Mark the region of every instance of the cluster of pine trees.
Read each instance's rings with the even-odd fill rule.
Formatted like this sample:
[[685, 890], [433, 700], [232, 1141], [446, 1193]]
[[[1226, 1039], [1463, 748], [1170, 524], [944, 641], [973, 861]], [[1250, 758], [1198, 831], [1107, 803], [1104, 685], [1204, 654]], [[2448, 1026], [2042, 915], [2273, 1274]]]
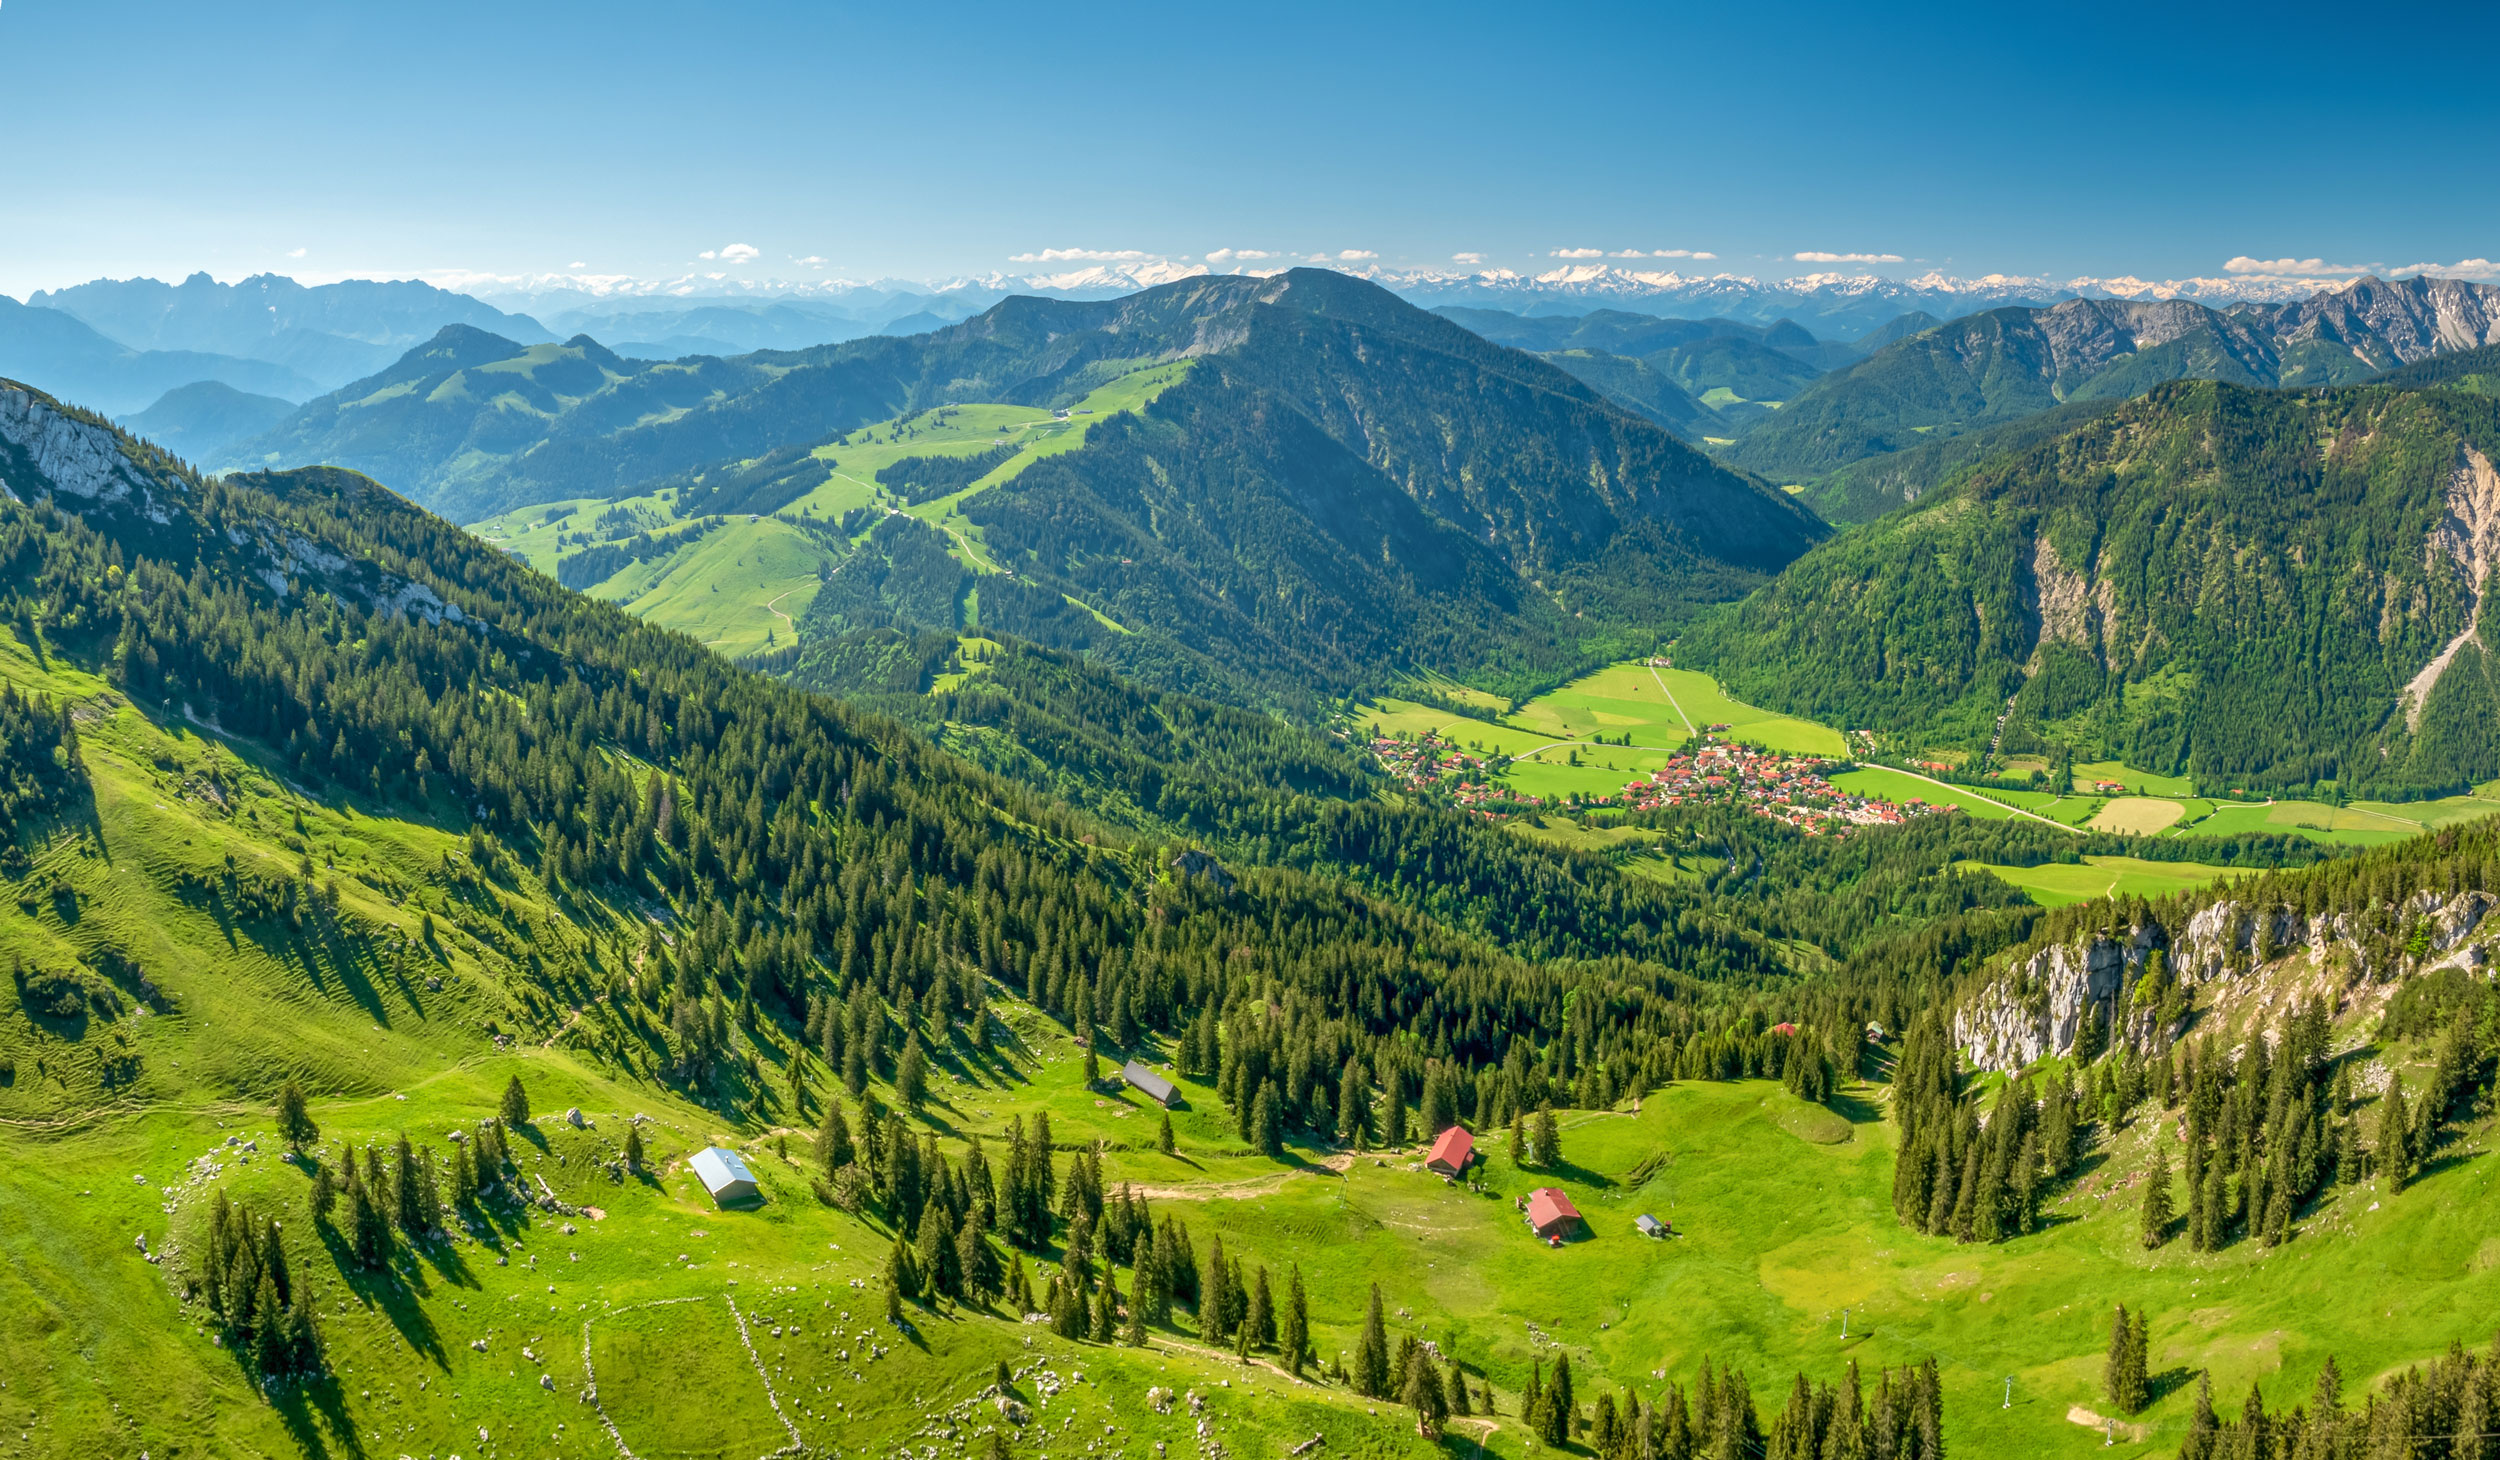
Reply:
[[203, 1298], [219, 1322], [225, 1343], [266, 1379], [314, 1377], [325, 1370], [325, 1356], [309, 1293], [301, 1293], [292, 1279], [279, 1223], [231, 1203], [219, 1188], [209, 1212], [190, 1285], [193, 1295]]
[[2269, 1412], [2260, 1384], [2253, 1379], [2239, 1415], [2223, 1421], [2213, 1407], [2210, 1374], [2201, 1375], [2188, 1433], [2180, 1451], [2181, 1460], [2234, 1460], [2238, 1457], [2288, 1456], [2306, 1460], [2368, 1460], [2398, 1455], [2413, 1460], [2488, 1460], [2500, 1451], [2500, 1334], [2487, 1351], [2477, 1355], [2454, 1343], [2444, 1356], [2396, 1375], [2355, 1410], [2344, 1405], [2342, 1371], [2332, 1356], [2325, 1362], [2307, 1403], [2281, 1412]]
[[2149, 1336], [2147, 1315], [2140, 1309], [2132, 1313], [2122, 1304], [2115, 1307], [2103, 1376], [2105, 1397], [2120, 1413], [2133, 1414], [2141, 1411], [2149, 1400]]
[[76, 728], [66, 704], [55, 705], [33, 695], [20, 695], [13, 686], [0, 686], [0, 843], [14, 843], [22, 820], [56, 812], [84, 785]]

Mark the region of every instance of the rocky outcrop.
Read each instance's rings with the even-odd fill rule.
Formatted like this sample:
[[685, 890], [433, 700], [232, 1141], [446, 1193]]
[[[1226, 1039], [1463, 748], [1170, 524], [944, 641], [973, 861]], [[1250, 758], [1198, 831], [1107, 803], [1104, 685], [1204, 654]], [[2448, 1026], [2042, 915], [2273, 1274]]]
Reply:
[[2387, 983], [2445, 967], [2479, 970], [2489, 967], [2491, 938], [2477, 936], [2500, 926], [2500, 898], [2478, 891], [2444, 896], [2425, 891], [2376, 916], [2339, 913], [2304, 916], [2290, 906], [2260, 907], [2228, 898], [2201, 907], [2174, 931], [2152, 921], [2115, 938], [2103, 935], [2031, 950], [1987, 984], [1953, 1016], [1953, 1038], [1977, 1068], [2013, 1072], [2043, 1058], [2070, 1055], [2089, 1015], [2108, 1028], [2112, 1007], [2125, 1007], [2125, 1016], [2113, 1033], [2114, 1046], [2158, 1052], [2178, 1031], [2163, 1024], [2161, 1010], [2121, 998], [2145, 975], [2152, 951], [2163, 949], [2170, 978], [2185, 990], [2249, 979], [2273, 964], [2297, 958], [2313, 974], [2340, 959], [2346, 984]]
[[2000, 976], [1954, 1016], [1953, 1036], [1975, 1065], [1986, 1070], [2014, 1070], [2042, 1058], [2071, 1052], [2089, 1014], [2105, 1024], [2119, 995], [2141, 978], [2145, 959], [2162, 939], [2158, 926], [2135, 927], [2119, 938], [2097, 936], [2076, 944], [2061, 944], [2039, 949]]
[[2408, 684], [2398, 699], [2410, 730], [2419, 730], [2422, 712], [2438, 682], [2463, 649], [2480, 635], [2480, 614], [2490, 573], [2500, 565], [2500, 474], [2484, 454], [2469, 447], [2462, 450], [2449, 484], [2444, 517], [2431, 533], [2425, 548], [2434, 568], [2452, 562], [2472, 606], [2466, 625]]
[[[102, 525], [117, 521], [129, 526], [133, 516], [161, 527], [192, 517], [198, 506], [194, 478], [114, 428], [32, 390], [0, 381], [0, 490], [21, 501], [51, 500], [56, 506]], [[427, 584], [360, 563], [302, 533], [264, 522], [253, 531], [231, 523], [224, 528], [225, 541], [245, 559], [239, 567], [283, 598], [304, 578], [327, 592], [362, 600], [383, 615], [468, 623], [462, 611]]]
[[[0, 481], [17, 500], [34, 501], [47, 495], [72, 498], [93, 506], [127, 505], [158, 525], [170, 523], [178, 493], [164, 479], [134, 461], [127, 450], [128, 439], [108, 426], [58, 408], [46, 396], [0, 383]], [[78, 502], [61, 502], [74, 510]]]

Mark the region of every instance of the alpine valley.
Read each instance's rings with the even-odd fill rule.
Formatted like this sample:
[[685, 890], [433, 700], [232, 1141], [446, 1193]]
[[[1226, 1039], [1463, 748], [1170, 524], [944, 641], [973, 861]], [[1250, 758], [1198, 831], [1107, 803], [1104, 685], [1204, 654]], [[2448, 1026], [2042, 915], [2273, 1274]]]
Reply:
[[0, 1452], [46, 1456], [1465, 1456], [1827, 1460], [2105, 1454], [2490, 1460], [2499, 1426], [2500, 1135], [2500, 668], [2482, 611], [2500, 549], [2494, 286], [2421, 273], [2290, 292], [1498, 277], [1300, 268], [811, 291], [473, 297], [425, 284], [95, 281], [1, 307], [0, 651], [0, 1156]]

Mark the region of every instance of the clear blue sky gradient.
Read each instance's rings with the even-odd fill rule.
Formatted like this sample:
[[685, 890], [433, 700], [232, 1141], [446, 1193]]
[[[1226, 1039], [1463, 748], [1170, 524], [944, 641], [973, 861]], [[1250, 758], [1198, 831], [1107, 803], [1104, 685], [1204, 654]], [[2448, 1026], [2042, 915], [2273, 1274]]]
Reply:
[[1377, 253], [1385, 265], [1445, 263], [1460, 251], [1536, 268], [1562, 247], [1714, 250], [1720, 269], [1785, 277], [1800, 250], [1902, 254], [1885, 272], [2213, 275], [2234, 255], [2390, 266], [2500, 256], [2500, 95], [2483, 74], [2500, 38], [2500, 7], [2315, 10], [2248, 6], [1307, 6], [1261, 13], [1208, 7], [711, 4], [329, 0], [5, 0], [0, 5], [0, 134], [11, 140], [0, 288], [15, 294], [101, 275], [280, 272], [319, 277], [566, 270], [662, 277], [711, 268], [697, 254], [738, 241], [761, 250], [747, 275], [932, 277], [1008, 268], [1013, 254], [1067, 246], [1193, 256], [1218, 248]]

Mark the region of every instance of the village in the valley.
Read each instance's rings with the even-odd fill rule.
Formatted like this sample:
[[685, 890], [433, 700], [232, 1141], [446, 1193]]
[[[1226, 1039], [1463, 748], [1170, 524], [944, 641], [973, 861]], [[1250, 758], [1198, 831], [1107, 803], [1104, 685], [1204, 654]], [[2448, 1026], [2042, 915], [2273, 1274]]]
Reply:
[[[1828, 777], [1848, 768], [1845, 762], [1776, 752], [1713, 737], [1729, 727], [1711, 724], [1662, 766], [1628, 783], [1619, 795], [1580, 798], [1581, 806], [1639, 811], [1708, 803], [1739, 805], [1810, 834], [1843, 833], [1856, 826], [1892, 825], [1948, 809], [1913, 798], [1899, 803], [1835, 787]], [[1460, 804], [1493, 816], [1548, 807], [1549, 799], [1519, 791], [1502, 781], [1508, 758], [1466, 750], [1436, 733], [1410, 737], [1375, 736], [1367, 742], [1372, 755], [1393, 778], [1412, 790], [1436, 790]]]

